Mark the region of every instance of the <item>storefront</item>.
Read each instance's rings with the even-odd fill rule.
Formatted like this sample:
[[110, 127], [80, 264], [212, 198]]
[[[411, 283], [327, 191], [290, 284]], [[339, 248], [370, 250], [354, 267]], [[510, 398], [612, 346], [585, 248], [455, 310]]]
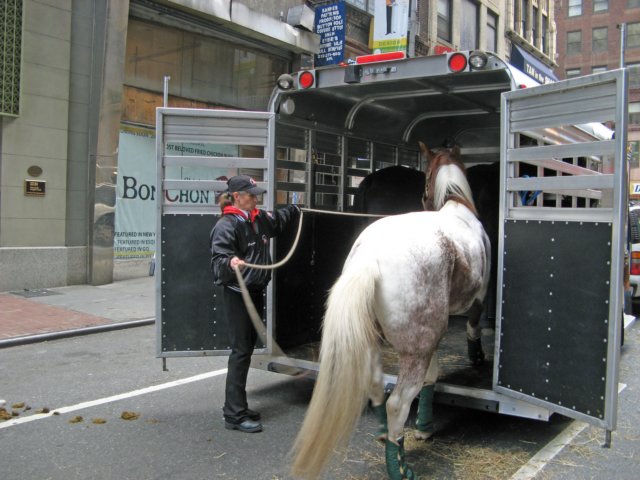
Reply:
[[523, 72], [541, 84], [549, 83], [558, 81], [557, 77], [553, 72], [551, 68], [538, 59], [532, 54], [526, 51], [516, 44], [512, 44], [510, 59], [509, 63]]
[[[291, 71], [298, 58], [293, 50], [266, 42], [260, 42], [248, 35], [222, 29], [200, 18], [176, 11], [173, 15], [167, 15], [166, 7], [148, 2], [132, 1], [128, 23], [121, 123], [119, 134], [118, 165], [113, 243], [114, 277], [138, 276], [149, 270], [149, 265], [155, 253], [156, 178], [155, 167], [155, 108], [163, 105], [163, 80], [168, 76], [168, 106], [222, 109], [266, 110], [276, 79], [283, 73]], [[218, 147], [210, 145], [180, 144], [174, 146], [176, 155], [189, 156], [211, 155], [228, 156], [250, 156], [251, 152], [228, 151], [228, 147]], [[225, 180], [230, 173], [194, 168], [173, 171], [173, 179]], [[168, 193], [167, 202], [214, 204], [216, 199], [208, 192], [177, 192]]]

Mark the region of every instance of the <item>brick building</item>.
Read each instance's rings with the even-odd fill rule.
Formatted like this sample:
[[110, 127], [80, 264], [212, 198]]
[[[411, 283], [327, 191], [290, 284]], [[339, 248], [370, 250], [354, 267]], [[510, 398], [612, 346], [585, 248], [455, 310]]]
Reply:
[[632, 197], [640, 197], [633, 194], [635, 184], [640, 184], [640, 74], [640, 0], [557, 0], [555, 6], [555, 18], [557, 29], [557, 76], [562, 79], [619, 68], [621, 64], [621, 42], [622, 38], [620, 24], [625, 23], [626, 39], [624, 54], [624, 65], [630, 67], [629, 112], [629, 121], [628, 136], [631, 172], [630, 176]]

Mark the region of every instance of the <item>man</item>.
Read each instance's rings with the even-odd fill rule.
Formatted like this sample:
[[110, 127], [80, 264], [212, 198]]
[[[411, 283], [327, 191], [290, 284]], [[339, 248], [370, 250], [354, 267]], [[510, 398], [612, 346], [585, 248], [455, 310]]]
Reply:
[[257, 311], [262, 313], [264, 302], [264, 291], [271, 278], [271, 270], [245, 268], [245, 262], [251, 264], [270, 264], [269, 239], [283, 232], [298, 214], [297, 206], [288, 206], [277, 211], [272, 214], [256, 208], [258, 204], [258, 196], [266, 192], [253, 179], [245, 175], [231, 177], [227, 182], [228, 190], [220, 196], [219, 203], [223, 214], [213, 228], [210, 237], [211, 265], [215, 283], [223, 286], [221, 295], [223, 311], [228, 325], [231, 353], [229, 357], [225, 391], [225, 403], [223, 409], [225, 428], [248, 433], [262, 432], [261, 415], [247, 407], [246, 384], [251, 358], [257, 338], [257, 333], [254, 328], [241, 295], [234, 268], [241, 268], [244, 281]]

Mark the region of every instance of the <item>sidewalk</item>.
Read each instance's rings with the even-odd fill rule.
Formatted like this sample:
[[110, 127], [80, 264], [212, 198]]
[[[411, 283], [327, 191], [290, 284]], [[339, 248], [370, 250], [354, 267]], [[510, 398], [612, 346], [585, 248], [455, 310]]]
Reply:
[[155, 315], [155, 277], [142, 277], [99, 286], [79, 285], [45, 289], [0, 293], [0, 347], [14, 345], [52, 337], [70, 336], [88, 330], [104, 330], [153, 323]]

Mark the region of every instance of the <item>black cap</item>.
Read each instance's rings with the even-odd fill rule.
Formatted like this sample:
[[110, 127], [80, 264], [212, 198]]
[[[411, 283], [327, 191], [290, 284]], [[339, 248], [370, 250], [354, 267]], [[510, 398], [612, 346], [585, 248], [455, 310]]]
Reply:
[[262, 194], [266, 192], [266, 190], [258, 186], [256, 182], [250, 177], [246, 175], [238, 175], [240, 176], [235, 176], [229, 179], [227, 183], [229, 192], [247, 192], [254, 195], [258, 195]]

